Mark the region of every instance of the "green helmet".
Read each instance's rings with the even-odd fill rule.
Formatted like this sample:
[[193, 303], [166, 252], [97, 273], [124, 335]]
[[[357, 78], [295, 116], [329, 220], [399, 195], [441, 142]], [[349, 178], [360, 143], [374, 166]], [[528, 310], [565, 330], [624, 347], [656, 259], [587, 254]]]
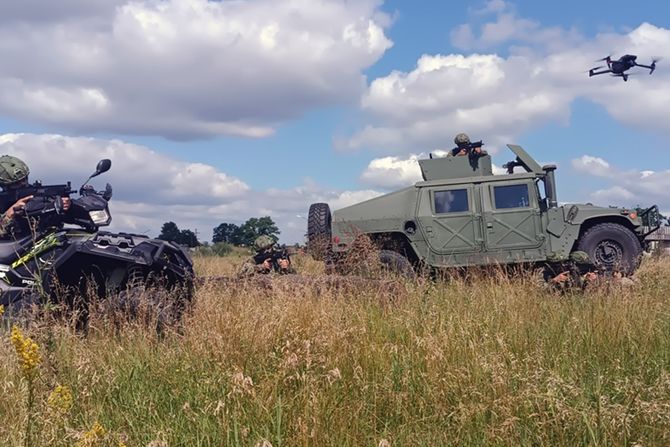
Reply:
[[465, 144], [469, 144], [470, 143], [470, 139], [468, 135], [464, 133], [458, 133], [454, 139], [455, 144], [458, 146]]
[[0, 186], [7, 186], [21, 181], [27, 178], [29, 174], [29, 168], [23, 161], [15, 157], [7, 155], [0, 156]]
[[577, 264], [591, 265], [593, 263], [592, 262], [589, 256], [586, 252], [582, 251], [575, 251], [570, 254], [569, 259], [573, 262]]
[[266, 235], [262, 235], [258, 237], [257, 237], [254, 242], [254, 246], [256, 250], [263, 250], [267, 249], [271, 247], [275, 244], [275, 240], [271, 237]]

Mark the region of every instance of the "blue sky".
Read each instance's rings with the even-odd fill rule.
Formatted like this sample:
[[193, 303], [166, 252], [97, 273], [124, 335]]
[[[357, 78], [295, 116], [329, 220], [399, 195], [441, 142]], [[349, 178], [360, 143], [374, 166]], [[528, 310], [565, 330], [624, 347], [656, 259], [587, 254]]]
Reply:
[[[508, 160], [503, 143], [520, 143], [540, 161], [559, 163], [559, 200], [624, 205], [657, 203], [670, 212], [670, 152], [664, 147], [669, 131], [665, 118], [670, 110], [670, 39], [670, 3], [646, 1], [637, 2], [419, 1], [265, 0], [209, 3], [205, 0], [138, 1], [130, 5], [126, 0], [66, 0], [56, 7], [30, 0], [20, 4], [8, 3], [2, 22], [0, 57], [14, 64], [0, 68], [0, 142], [2, 152], [20, 155], [32, 166], [33, 177], [55, 182], [85, 178], [99, 157], [108, 156], [114, 161], [108, 178], [117, 192], [112, 202], [114, 229], [158, 233], [161, 223], [170, 220], [207, 238], [219, 222], [241, 223], [249, 217], [271, 215], [279, 224], [284, 242], [300, 241], [305, 230], [304, 216], [311, 202], [327, 201], [334, 209], [413, 182], [417, 175], [416, 158], [435, 150], [450, 148], [454, 133], [463, 131], [488, 145], [498, 166]], [[646, 64], [651, 57], [665, 57], [652, 77], [641, 71], [628, 82], [606, 76], [590, 78], [584, 72], [610, 52], [615, 56], [632, 51]]]

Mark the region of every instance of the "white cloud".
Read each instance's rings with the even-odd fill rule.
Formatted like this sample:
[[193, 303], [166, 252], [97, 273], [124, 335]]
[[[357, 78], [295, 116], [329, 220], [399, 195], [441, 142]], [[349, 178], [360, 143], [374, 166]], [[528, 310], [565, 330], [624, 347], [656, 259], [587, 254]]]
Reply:
[[598, 190], [591, 194], [591, 196], [595, 202], [602, 204], [616, 204], [622, 206], [632, 206], [632, 202], [636, 198], [635, 194], [620, 186], [614, 186], [609, 188]]
[[204, 203], [226, 202], [242, 196], [249, 190], [249, 186], [241, 180], [227, 175], [208, 165], [178, 161], [144, 147], [119, 141], [56, 135], [6, 134], [0, 137], [0, 152], [15, 155], [26, 161], [31, 168], [31, 178], [45, 181], [61, 183], [66, 180], [78, 181], [93, 172], [98, 160], [105, 158], [111, 159], [113, 163], [112, 169], [101, 180], [109, 180], [114, 186], [117, 195], [124, 198], [134, 197], [138, 201], [145, 201], [164, 204], [188, 203], [194, 200]]
[[493, 152], [521, 132], [546, 121], [561, 118], [567, 120], [572, 96], [564, 94], [561, 88], [548, 87], [544, 80], [531, 75], [533, 66], [530, 60], [520, 57], [501, 58], [495, 55], [424, 55], [418, 60], [416, 69], [408, 73], [394, 72], [385, 77], [374, 80], [362, 101], [362, 108], [379, 124], [367, 126], [347, 141], [339, 144], [342, 149], [378, 148], [388, 153], [401, 153], [411, 148], [435, 148], [450, 149], [453, 145], [453, 136], [464, 130], [473, 138], [485, 138], [488, 151]]
[[372, 160], [360, 177], [362, 182], [371, 186], [384, 189], [394, 189], [408, 186], [422, 179], [421, 171], [418, 163], [418, 159], [425, 158], [425, 154], [416, 155], [412, 154], [408, 158], [394, 157], [385, 157]]
[[[659, 27], [649, 23], [644, 23], [625, 35], [611, 34], [600, 35], [595, 41], [562, 54], [564, 61], [571, 58], [581, 61], [585, 54], [592, 55], [593, 59], [605, 57], [614, 48], [623, 48], [627, 53], [638, 55], [637, 63], [649, 65], [654, 58], [662, 59], [658, 64], [658, 68], [650, 77], [648, 70], [640, 68], [630, 69], [631, 76], [625, 84], [620, 78], [610, 78], [606, 75], [589, 79], [589, 89], [580, 89], [576, 92], [603, 106], [611, 116], [620, 122], [642, 130], [650, 130], [667, 134], [670, 129], [667, 125], [667, 116], [670, 112], [670, 72], [663, 63], [670, 58], [670, 29]], [[593, 62], [583, 61], [581, 66], [591, 68]], [[624, 54], [617, 54], [613, 57], [619, 57]], [[596, 79], [601, 82], [593, 84]]]
[[577, 159], [572, 160], [572, 166], [581, 173], [609, 179], [610, 185], [591, 194], [591, 198], [594, 202], [604, 205], [632, 206], [638, 204], [645, 207], [656, 203], [662, 209], [670, 209], [670, 197], [666, 194], [670, 187], [670, 169], [658, 171], [631, 169], [623, 169], [613, 166], [602, 158], [585, 155]]
[[472, 11], [476, 14], [480, 15], [492, 13], [500, 13], [510, 8], [510, 4], [502, 0], [490, 0], [485, 3], [484, 7]]
[[100, 19], [113, 14], [116, 7], [126, 2], [128, 0], [60, 0], [56, 2], [37, 0], [23, 0], [15, 2], [9, 1], [3, 2], [0, 22], [3, 26], [32, 23], [41, 23], [45, 24], [62, 22], [66, 21], [83, 22], [90, 26], [101, 26], [104, 22]]
[[0, 111], [3, 115], [84, 132], [97, 131], [130, 134], [155, 134], [180, 139], [199, 136], [229, 134], [259, 137], [271, 134], [278, 123], [297, 117], [318, 106], [356, 101], [365, 85], [362, 71], [377, 61], [391, 45], [383, 31], [389, 20], [380, 10], [378, 0], [345, 1], [341, 0], [268, 0], [224, 2], [201, 0], [86, 0], [64, 0], [57, 8], [32, 0], [9, 5], [0, 18], [0, 59], [11, 62], [0, 67]]
[[588, 155], [584, 155], [577, 159], [572, 159], [572, 167], [581, 172], [601, 177], [612, 177], [615, 173], [615, 172], [607, 161], [601, 158]]
[[[412, 154], [406, 157], [392, 156], [373, 159], [368, 165], [360, 177], [362, 182], [374, 188], [380, 189], [385, 191], [394, 190], [409, 186], [423, 180], [419, 160], [424, 159], [429, 157], [424, 153]], [[508, 170], [492, 162], [492, 169], [493, 175], [506, 175]], [[438, 150], [431, 153], [435, 157], [441, 157], [448, 156], [446, 152]]]
[[112, 184], [115, 192], [109, 207], [113, 217], [111, 230], [137, 232], [157, 236], [163, 222], [174, 221], [181, 228], [197, 229], [201, 240], [210, 240], [212, 229], [222, 222], [242, 223], [251, 217], [270, 215], [282, 231], [281, 240], [285, 242], [303, 241], [307, 221], [297, 215], [305, 215], [311, 203], [328, 202], [333, 210], [374, 197], [382, 193], [374, 190], [346, 191], [325, 188], [306, 178], [302, 185], [288, 189], [253, 190], [242, 180], [229, 175], [210, 165], [177, 160], [142, 146], [126, 143], [122, 141], [52, 135], [18, 134], [0, 134], [0, 153], [7, 153], [20, 157], [30, 166], [30, 181], [40, 179], [45, 184], [60, 184], [70, 180], [75, 190], [93, 172], [99, 159], [108, 158], [113, 161], [110, 171], [92, 180], [92, 184], [99, 190], [106, 181]]
[[569, 47], [583, 39], [575, 30], [568, 30], [557, 27], [543, 27], [539, 22], [521, 17], [517, 14], [513, 4], [500, 0], [491, 0], [481, 9], [473, 11], [475, 16], [496, 15], [495, 21], [482, 23], [478, 37], [474, 31], [471, 24], [467, 23], [460, 25], [451, 32], [451, 43], [458, 48], [468, 50], [489, 48], [512, 41], [526, 45], [550, 47], [556, 49]]
[[354, 204], [380, 196], [382, 193], [378, 191], [372, 190], [361, 190], [359, 191], [345, 191], [332, 198], [329, 203], [332, 210], [337, 210]]
[[[504, 57], [494, 54], [475, 54], [422, 55], [413, 70], [407, 72], [395, 71], [373, 80], [361, 101], [361, 107], [367, 117], [367, 123], [349, 138], [337, 140], [335, 145], [343, 150], [369, 149], [388, 154], [405, 154], [434, 147], [449, 148], [454, 134], [464, 131], [477, 139], [483, 138], [490, 152], [514, 140], [526, 131], [548, 122], [569, 123], [571, 105], [575, 99], [584, 98], [600, 104], [620, 123], [668, 134], [666, 118], [670, 113], [670, 71], [663, 69], [663, 60], [652, 77], [643, 69], [633, 69], [634, 74], [627, 82], [607, 76], [589, 78], [585, 71], [594, 66], [592, 61], [609, 53], [612, 48], [623, 48], [636, 55], [641, 63], [650, 63], [653, 57], [670, 60], [670, 30], [645, 23], [625, 34], [603, 33], [590, 40], [579, 38], [569, 39], [570, 30], [552, 30], [533, 25], [534, 32], [517, 36], [499, 28], [506, 22], [500, 17], [476, 40], [499, 43], [513, 41], [523, 46], [511, 47], [509, 56]], [[473, 34], [471, 28], [460, 27], [456, 31], [463, 38]], [[568, 42], [559, 46], [553, 42]]]

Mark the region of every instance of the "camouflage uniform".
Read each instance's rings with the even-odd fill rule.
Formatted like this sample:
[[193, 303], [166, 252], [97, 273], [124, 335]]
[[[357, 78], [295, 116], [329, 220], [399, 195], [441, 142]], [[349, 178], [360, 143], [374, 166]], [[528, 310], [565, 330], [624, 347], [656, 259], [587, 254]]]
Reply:
[[15, 219], [11, 217], [7, 216], [6, 212], [0, 216], [0, 239], [6, 239], [11, 237], [14, 233], [15, 223]]
[[[593, 282], [589, 278], [590, 274], [595, 268], [587, 253], [580, 251], [576, 251], [570, 254], [569, 259], [570, 266], [554, 276], [548, 277], [546, 269], [539, 269], [535, 275], [535, 281], [538, 287], [546, 291], [557, 292], [566, 292], [569, 290], [582, 290]], [[563, 280], [557, 280], [565, 272], [568, 277]], [[588, 270], [585, 274], [583, 270]]]
[[[466, 155], [460, 153], [462, 149], [471, 143], [471, 141], [468, 135], [464, 133], [458, 133], [454, 139], [454, 143], [457, 144], [455, 148], [447, 152], [447, 156], [459, 156]], [[479, 155], [487, 155], [487, 151], [481, 150], [481, 146]]]
[[[5, 190], [11, 189], [14, 186], [26, 182], [29, 174], [29, 168], [23, 161], [15, 157], [6, 155], [0, 156], [0, 185]], [[14, 237], [25, 230], [24, 225], [18, 224], [15, 218], [7, 216], [7, 210], [2, 210], [2, 216], [0, 216], [0, 238], [3, 239]]]
[[[248, 277], [257, 274], [268, 274], [274, 271], [272, 267], [267, 270], [263, 268], [262, 264], [257, 264], [253, 256], [252, 256], [243, 263], [238, 271], [237, 276], [240, 277]], [[254, 242], [254, 247], [258, 255], [263, 252], [269, 252], [274, 249], [275, 241], [270, 236], [262, 235], [257, 238]], [[290, 264], [289, 268], [277, 273], [295, 273], [295, 271]]]

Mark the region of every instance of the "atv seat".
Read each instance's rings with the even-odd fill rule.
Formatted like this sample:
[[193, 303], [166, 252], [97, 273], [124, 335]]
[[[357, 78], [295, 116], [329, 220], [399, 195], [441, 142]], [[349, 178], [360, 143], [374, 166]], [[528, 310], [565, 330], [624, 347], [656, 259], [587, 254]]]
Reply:
[[30, 246], [30, 242], [32, 241], [32, 236], [28, 236], [21, 239], [15, 240], [0, 240], [0, 264], [10, 264], [26, 252], [26, 247]]

